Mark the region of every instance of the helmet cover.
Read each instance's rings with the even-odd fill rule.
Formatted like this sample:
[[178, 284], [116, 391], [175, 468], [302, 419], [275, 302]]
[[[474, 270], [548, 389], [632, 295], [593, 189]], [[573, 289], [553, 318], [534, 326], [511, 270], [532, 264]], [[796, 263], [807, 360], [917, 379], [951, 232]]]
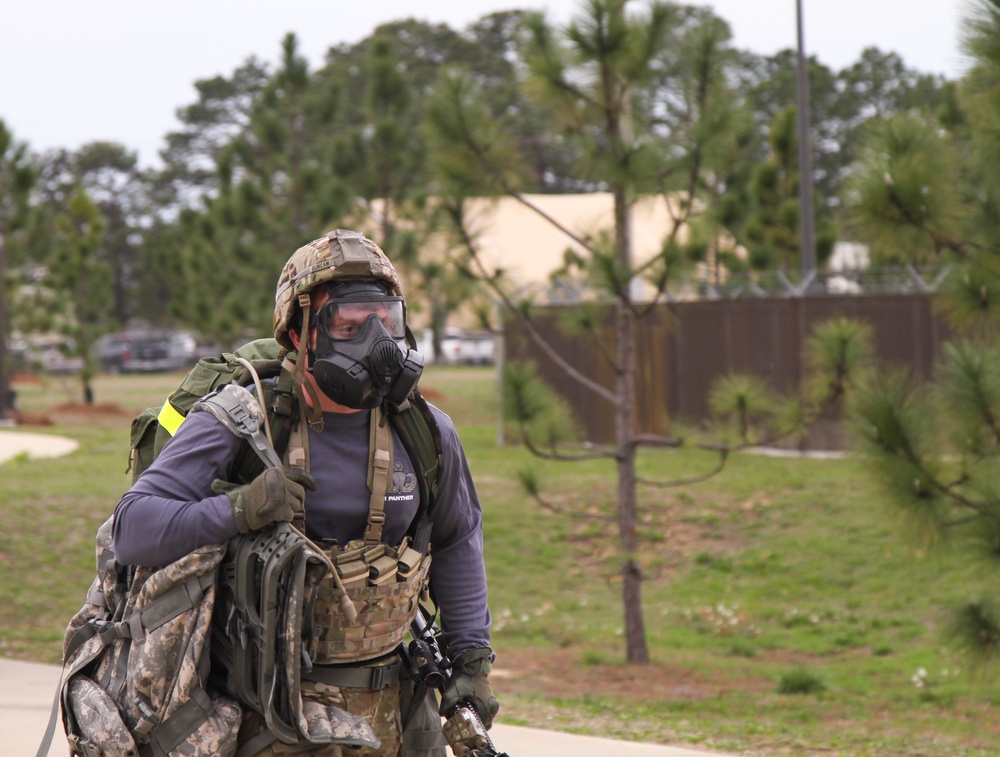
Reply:
[[298, 305], [298, 296], [326, 283], [340, 279], [372, 279], [384, 282], [390, 295], [402, 296], [398, 274], [386, 255], [378, 246], [359, 232], [337, 229], [295, 251], [284, 266], [277, 285], [273, 321], [275, 340], [285, 348], [295, 349], [287, 333], [294, 323]]

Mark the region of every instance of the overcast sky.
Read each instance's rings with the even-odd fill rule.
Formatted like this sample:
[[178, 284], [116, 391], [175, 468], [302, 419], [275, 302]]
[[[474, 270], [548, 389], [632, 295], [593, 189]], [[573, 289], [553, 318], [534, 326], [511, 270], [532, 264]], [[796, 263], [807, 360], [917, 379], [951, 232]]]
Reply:
[[[380, 23], [412, 17], [461, 29], [486, 13], [518, 7], [545, 9], [553, 20], [564, 22], [580, 7], [577, 0], [410, 0], [325, 0], [5, 0], [0, 15], [0, 115], [19, 138], [36, 150], [58, 147], [74, 148], [93, 140], [118, 141], [139, 152], [142, 165], [154, 165], [165, 134], [178, 126], [174, 110], [195, 100], [194, 80], [230, 73], [251, 54], [274, 63], [285, 32], [294, 31], [311, 66], [318, 67], [331, 44], [362, 40]], [[970, 0], [803, 0], [805, 47], [834, 70], [854, 62], [866, 46], [897, 52], [910, 68], [957, 78], [965, 67], [957, 45], [959, 19], [968, 9]], [[732, 25], [736, 46], [767, 55], [796, 44], [795, 0], [712, 0], [695, 4], [708, 5]]]

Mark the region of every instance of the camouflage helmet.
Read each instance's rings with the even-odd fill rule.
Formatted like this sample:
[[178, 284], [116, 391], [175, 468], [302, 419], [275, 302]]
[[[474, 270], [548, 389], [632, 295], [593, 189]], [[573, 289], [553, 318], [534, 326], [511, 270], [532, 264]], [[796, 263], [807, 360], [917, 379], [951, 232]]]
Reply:
[[399, 278], [395, 269], [383, 251], [374, 243], [359, 232], [337, 229], [295, 251], [284, 266], [277, 285], [273, 319], [274, 335], [278, 343], [289, 349], [295, 348], [288, 336], [298, 308], [298, 297], [325, 283], [340, 279], [373, 279], [382, 281], [387, 285], [390, 295], [402, 296]]

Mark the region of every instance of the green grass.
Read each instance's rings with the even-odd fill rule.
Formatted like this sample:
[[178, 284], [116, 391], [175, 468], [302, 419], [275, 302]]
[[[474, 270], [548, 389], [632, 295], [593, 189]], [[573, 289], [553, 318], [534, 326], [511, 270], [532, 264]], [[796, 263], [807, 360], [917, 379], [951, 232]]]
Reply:
[[[653, 666], [626, 666], [615, 523], [584, 516], [609, 512], [615, 497], [614, 467], [604, 460], [578, 464], [538, 462], [520, 447], [497, 447], [495, 373], [483, 368], [430, 368], [421, 384], [430, 398], [458, 422], [483, 506], [498, 672], [495, 685], [506, 722], [648, 741], [687, 742], [749, 754], [932, 755], [967, 757], [1000, 753], [999, 695], [993, 678], [974, 674], [943, 635], [949, 608], [992, 588], [992, 582], [961, 554], [944, 550], [925, 553], [903, 540], [856, 460], [811, 460], [735, 455], [723, 473], [703, 483], [677, 488], [644, 487], [641, 525], [644, 613]], [[129, 420], [136, 409], [160, 403], [179, 376], [101, 377], [96, 386], [96, 401], [121, 405], [125, 413], [82, 416], [54, 409], [80, 394], [71, 381], [17, 385], [21, 409], [48, 413], [56, 425], [33, 430], [67, 435], [81, 442], [79, 451], [58, 460], [17, 459], [0, 466], [0, 654], [56, 663], [65, 624], [81, 603], [93, 573], [92, 534], [113, 508], [130, 477], [125, 474]], [[694, 451], [643, 452], [638, 467], [642, 478], [691, 477], [714, 463]], [[547, 513], [523, 495], [517, 471], [535, 469], [547, 499], [575, 516]]]

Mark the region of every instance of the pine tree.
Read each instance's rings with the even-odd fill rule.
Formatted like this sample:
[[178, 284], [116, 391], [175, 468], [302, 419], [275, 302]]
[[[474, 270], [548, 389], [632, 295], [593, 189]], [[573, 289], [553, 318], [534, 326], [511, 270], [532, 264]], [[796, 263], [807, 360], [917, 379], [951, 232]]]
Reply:
[[15, 250], [24, 246], [23, 234], [28, 221], [30, 192], [35, 180], [35, 172], [31, 164], [27, 145], [15, 141], [14, 135], [0, 118], [0, 420], [6, 419], [11, 408], [11, 393], [8, 374], [7, 343], [9, 332], [8, 306], [10, 291], [8, 276], [8, 268]]
[[[872, 475], [882, 486], [887, 500], [895, 506], [922, 548], [947, 540], [990, 570], [1000, 567], [1000, 495], [995, 482], [1000, 466], [1000, 229], [1000, 183], [993, 168], [1000, 149], [1000, 6], [993, 0], [977, 0], [964, 27], [964, 47], [974, 64], [959, 85], [956, 98], [938, 113], [945, 118], [937, 124], [919, 115], [892, 116], [872, 131], [853, 185], [854, 219], [878, 258], [950, 266], [951, 273], [938, 296], [940, 306], [958, 335], [944, 347], [932, 380], [924, 384], [900, 370], [876, 373], [854, 403], [855, 431], [866, 449]], [[995, 661], [1000, 647], [1000, 605], [995, 595], [969, 601], [952, 618], [955, 639], [980, 661]]]
[[112, 278], [111, 266], [100, 256], [107, 225], [97, 205], [82, 189], [78, 189], [70, 197], [66, 208], [55, 216], [55, 245], [48, 264], [49, 274], [44, 283], [57, 294], [53, 301], [61, 303], [62, 308], [55, 323], [57, 330], [66, 337], [70, 356], [81, 358], [82, 366], [79, 374], [84, 402], [92, 405], [94, 398], [92, 383], [97, 371], [95, 347], [98, 338], [108, 330], [107, 312], [111, 299], [111, 291], [107, 284]]

